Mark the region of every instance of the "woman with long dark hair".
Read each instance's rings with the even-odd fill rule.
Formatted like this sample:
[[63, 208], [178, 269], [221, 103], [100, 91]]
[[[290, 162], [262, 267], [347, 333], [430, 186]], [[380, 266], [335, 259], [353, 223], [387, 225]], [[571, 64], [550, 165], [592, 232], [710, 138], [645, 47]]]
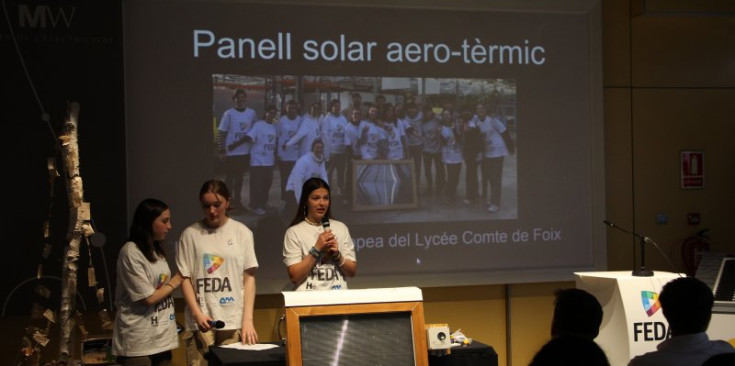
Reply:
[[171, 349], [178, 348], [178, 339], [174, 314], [174, 302], [170, 294], [182, 283], [182, 276], [178, 273], [172, 277], [161, 244], [171, 229], [171, 216], [169, 208], [164, 202], [151, 198], [141, 201], [134, 214], [127, 243], [121, 248], [117, 263], [117, 274], [116, 297], [117, 312], [113, 336], [113, 354], [118, 356], [117, 363], [121, 365], [171, 365]]
[[309, 178], [302, 186], [299, 204], [295, 217], [285, 235], [283, 253], [290, 279], [297, 291], [312, 290], [324, 290], [347, 289], [346, 277], [354, 277], [357, 271], [356, 257], [353, 243], [346, 224], [331, 218], [330, 190], [329, 186], [322, 178]]

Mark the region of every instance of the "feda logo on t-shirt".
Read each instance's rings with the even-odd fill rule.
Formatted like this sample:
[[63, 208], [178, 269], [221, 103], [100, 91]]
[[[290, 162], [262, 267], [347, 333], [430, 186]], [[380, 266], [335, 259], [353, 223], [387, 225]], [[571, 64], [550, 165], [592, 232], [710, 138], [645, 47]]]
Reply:
[[204, 267], [209, 275], [217, 270], [224, 262], [224, 258], [211, 254], [203, 254], [203, 261]]
[[158, 289], [165, 284], [166, 280], [168, 279], [168, 275], [166, 274], [159, 274], [156, 284], [156, 289]]

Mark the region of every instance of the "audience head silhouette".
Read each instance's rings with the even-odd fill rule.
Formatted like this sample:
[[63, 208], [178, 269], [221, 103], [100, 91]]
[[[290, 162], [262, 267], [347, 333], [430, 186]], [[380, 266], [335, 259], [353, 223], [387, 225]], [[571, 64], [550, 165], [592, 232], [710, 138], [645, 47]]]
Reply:
[[609, 366], [609, 362], [604, 352], [592, 339], [585, 337], [566, 335], [561, 335], [553, 338], [538, 351], [529, 365], [530, 366], [556, 366], [560, 365], [571, 366]]
[[560, 289], [555, 292], [555, 305], [551, 328], [551, 334], [553, 338], [562, 335], [567, 335], [583, 337], [593, 339], [597, 337], [602, 320], [603, 312], [601, 305], [595, 297], [589, 293], [580, 289], [571, 288], [567, 289]]
[[706, 284], [696, 278], [688, 277], [681, 277], [673, 280], [664, 285], [659, 298], [664, 316], [668, 322], [673, 336], [698, 333], [706, 331], [710, 321], [714, 298], [712, 291]]

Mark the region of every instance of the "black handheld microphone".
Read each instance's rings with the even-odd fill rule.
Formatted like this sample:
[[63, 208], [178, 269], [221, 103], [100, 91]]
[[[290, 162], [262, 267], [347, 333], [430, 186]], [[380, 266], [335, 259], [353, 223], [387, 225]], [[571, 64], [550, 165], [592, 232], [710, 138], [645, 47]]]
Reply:
[[220, 320], [212, 320], [208, 321], [209, 325], [216, 329], [221, 329], [225, 327], [225, 322]]
[[328, 218], [325, 215], [322, 220], [322, 224], [324, 231], [331, 231], [330, 223]]

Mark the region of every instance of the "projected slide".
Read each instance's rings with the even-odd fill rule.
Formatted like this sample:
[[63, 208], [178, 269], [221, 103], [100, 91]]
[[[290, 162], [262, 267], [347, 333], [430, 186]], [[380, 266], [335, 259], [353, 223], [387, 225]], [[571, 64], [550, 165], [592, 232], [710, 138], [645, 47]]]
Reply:
[[[445, 10], [202, 2], [150, 2], [133, 0], [125, 3], [126, 112], [129, 206], [150, 195], [171, 203], [176, 232], [202, 216], [196, 196], [201, 182], [216, 177], [238, 187], [233, 204], [241, 208], [230, 215], [254, 230], [259, 264], [258, 292], [276, 292], [288, 287], [288, 279], [281, 255], [282, 237], [293, 214], [286, 202], [295, 194], [284, 186], [298, 159], [311, 154], [326, 161], [334, 216], [348, 225], [356, 247], [359, 270], [350, 287], [499, 283], [572, 279], [572, 271], [598, 269], [605, 265], [601, 224], [603, 207], [601, 113], [598, 4], [591, 1], [589, 8], [553, 9]], [[244, 138], [254, 123], [265, 118], [275, 126], [276, 138], [259, 144]], [[263, 154], [263, 166], [233, 173], [231, 157], [248, 153]], [[218, 146], [217, 133], [235, 125], [241, 132]]]

